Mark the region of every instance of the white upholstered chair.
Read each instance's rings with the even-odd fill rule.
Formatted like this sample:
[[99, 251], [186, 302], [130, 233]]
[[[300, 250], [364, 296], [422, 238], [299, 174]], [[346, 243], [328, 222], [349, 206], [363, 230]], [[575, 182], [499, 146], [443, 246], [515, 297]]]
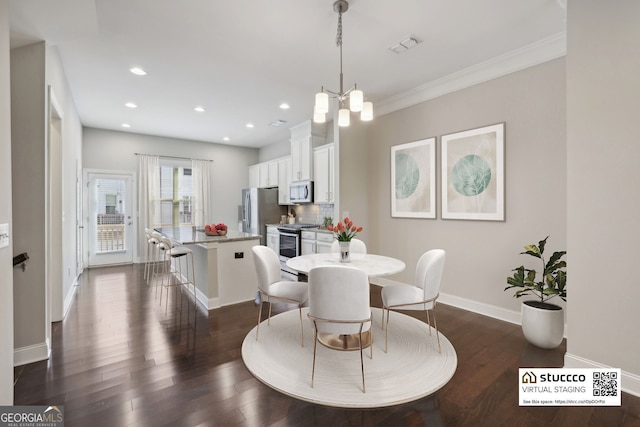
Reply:
[[[367, 275], [362, 270], [348, 266], [335, 265], [312, 268], [309, 273], [309, 316], [314, 326], [314, 343], [311, 388], [314, 384], [316, 350], [319, 333], [325, 333], [341, 335], [359, 334], [359, 344], [362, 379], [362, 391], [366, 392], [364, 371], [362, 333], [371, 330], [371, 316], [369, 284]], [[372, 358], [373, 337], [371, 337], [370, 356]]]
[[260, 307], [257, 324], [256, 335], [258, 341], [259, 327], [261, 320], [263, 302], [269, 302], [269, 307], [268, 324], [270, 324], [271, 310], [271, 305], [272, 301], [279, 301], [297, 304], [299, 309], [300, 315], [301, 347], [303, 344], [303, 327], [301, 310], [303, 306], [308, 299], [308, 284], [303, 282], [285, 281], [281, 280], [281, 276], [280, 263], [277, 254], [270, 248], [266, 246], [256, 245], [252, 249], [258, 282], [258, 290], [261, 296], [260, 301]]
[[[363, 241], [359, 239], [353, 238], [350, 244], [349, 249], [351, 253], [360, 253], [367, 254], [367, 249], [366, 245]], [[332, 253], [340, 253], [340, 247], [339, 242], [336, 240], [332, 243], [331, 250]]]
[[[445, 251], [440, 249], [436, 249], [425, 252], [420, 258], [416, 267], [415, 282], [413, 286], [409, 285], [387, 286], [382, 288], [381, 292], [383, 307], [382, 319], [383, 325], [386, 329], [385, 342], [385, 353], [387, 350], [390, 310], [414, 310], [425, 311], [429, 328], [429, 333], [431, 336], [431, 325], [429, 315], [430, 310], [433, 314], [433, 319], [438, 345], [438, 351], [441, 352], [441, 348], [440, 343], [435, 312], [436, 301], [439, 295], [439, 291], [444, 267], [445, 257]], [[384, 326], [384, 321], [385, 311], [386, 309], [386, 326]]]

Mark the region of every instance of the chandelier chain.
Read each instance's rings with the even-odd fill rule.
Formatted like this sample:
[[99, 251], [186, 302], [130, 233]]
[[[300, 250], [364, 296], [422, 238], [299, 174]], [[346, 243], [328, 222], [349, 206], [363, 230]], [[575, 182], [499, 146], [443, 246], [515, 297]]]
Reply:
[[338, 23], [336, 39], [336, 46], [341, 46], [342, 44], [342, 12], [339, 12]]

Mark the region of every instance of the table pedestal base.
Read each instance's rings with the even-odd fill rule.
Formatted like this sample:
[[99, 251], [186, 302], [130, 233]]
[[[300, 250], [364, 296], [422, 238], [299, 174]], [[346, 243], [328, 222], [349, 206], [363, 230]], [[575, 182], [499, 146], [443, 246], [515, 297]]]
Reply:
[[[344, 334], [318, 333], [318, 341], [325, 346], [334, 349], [344, 351], [360, 350], [360, 334]], [[371, 334], [369, 330], [362, 333], [362, 349], [369, 347], [371, 344]]]

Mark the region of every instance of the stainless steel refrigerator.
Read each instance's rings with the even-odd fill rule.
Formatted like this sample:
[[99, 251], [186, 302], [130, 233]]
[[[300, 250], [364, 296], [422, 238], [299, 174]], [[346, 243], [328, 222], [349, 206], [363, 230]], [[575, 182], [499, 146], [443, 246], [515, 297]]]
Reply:
[[287, 207], [278, 205], [278, 188], [248, 188], [242, 190], [242, 231], [248, 233], [261, 235], [260, 241], [262, 245], [266, 245], [266, 224], [280, 224], [281, 216], [287, 214]]

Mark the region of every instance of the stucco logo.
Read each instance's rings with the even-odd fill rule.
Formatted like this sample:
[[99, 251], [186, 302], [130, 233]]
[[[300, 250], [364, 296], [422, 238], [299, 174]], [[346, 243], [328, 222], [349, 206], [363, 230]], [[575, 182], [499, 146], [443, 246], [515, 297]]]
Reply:
[[537, 383], [537, 378], [535, 374], [529, 371], [526, 371], [522, 376], [521, 380], [523, 384], [533, 384]]

